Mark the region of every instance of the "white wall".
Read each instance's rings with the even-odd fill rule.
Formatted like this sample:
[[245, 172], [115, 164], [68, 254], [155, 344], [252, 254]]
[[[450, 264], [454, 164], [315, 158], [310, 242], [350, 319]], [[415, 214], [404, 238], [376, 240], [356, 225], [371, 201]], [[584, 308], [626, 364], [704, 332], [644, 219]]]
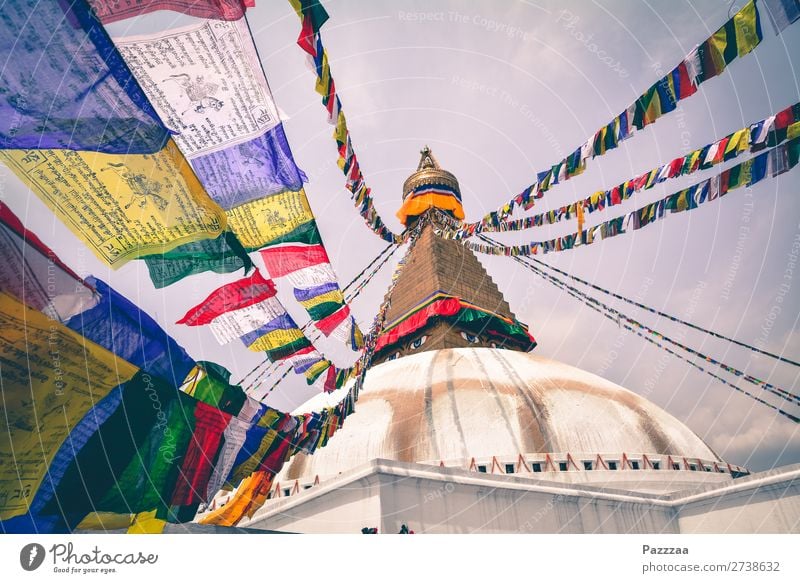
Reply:
[[397, 533], [403, 523], [418, 533], [775, 533], [800, 532], [800, 465], [788, 467], [670, 495], [635, 492], [623, 489], [560, 483], [515, 475], [494, 475], [385, 460], [376, 460], [327, 483], [287, 498], [269, 501], [249, 522], [243, 522], [240, 527], [311, 533], [359, 533], [362, 527], [378, 526], [381, 533]]

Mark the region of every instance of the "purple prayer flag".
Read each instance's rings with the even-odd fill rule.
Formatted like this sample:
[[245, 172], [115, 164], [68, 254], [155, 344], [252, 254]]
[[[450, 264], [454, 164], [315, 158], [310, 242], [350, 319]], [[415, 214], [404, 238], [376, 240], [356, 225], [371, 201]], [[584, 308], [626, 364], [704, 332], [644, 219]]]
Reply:
[[3, 5], [0, 21], [0, 138], [0, 149], [69, 149], [124, 154], [145, 154], [160, 151], [168, 141], [169, 133], [147, 99], [103, 27], [84, 0], [65, 2], [42, 2], [38, 0], [7, 0]]
[[191, 163], [198, 177], [213, 200], [226, 210], [251, 201], [282, 192], [300, 190], [307, 177], [296, 167], [281, 123], [258, 138], [215, 152], [193, 158]]

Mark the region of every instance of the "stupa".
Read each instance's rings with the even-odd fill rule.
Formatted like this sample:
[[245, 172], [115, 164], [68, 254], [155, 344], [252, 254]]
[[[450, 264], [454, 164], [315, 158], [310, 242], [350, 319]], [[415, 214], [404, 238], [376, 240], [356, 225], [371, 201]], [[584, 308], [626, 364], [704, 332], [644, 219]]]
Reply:
[[[385, 324], [355, 412], [327, 444], [312, 455], [296, 454], [277, 477], [268, 503], [240, 527], [303, 532], [360, 532], [363, 527], [377, 527], [380, 532], [397, 532], [404, 523], [417, 532], [791, 532], [800, 513], [800, 465], [751, 476], [747, 469], [722, 460], [706, 443], [680, 421], [639, 394], [585, 371], [532, 353], [536, 343], [474, 254], [458, 242], [440, 237], [435, 217], [429, 216], [389, 297]], [[398, 217], [408, 229], [431, 213], [457, 221], [464, 217], [457, 177], [441, 168], [428, 147], [424, 149], [417, 170], [403, 184], [403, 201]], [[344, 396], [347, 387], [329, 395], [320, 395], [298, 408], [298, 413], [332, 405]]]

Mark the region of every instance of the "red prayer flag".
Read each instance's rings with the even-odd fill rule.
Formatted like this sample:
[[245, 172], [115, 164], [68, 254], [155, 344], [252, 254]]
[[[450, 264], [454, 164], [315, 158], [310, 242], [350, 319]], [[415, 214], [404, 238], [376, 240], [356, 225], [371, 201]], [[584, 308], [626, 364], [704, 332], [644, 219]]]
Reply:
[[670, 164], [668, 177], [673, 178], [679, 175], [684, 163], [684, 158], [680, 157], [673, 160]]
[[304, 268], [330, 262], [323, 245], [316, 245], [289, 245], [267, 248], [260, 251], [262, 258], [269, 273], [274, 278], [279, 278]]
[[28, 306], [44, 312], [50, 317], [65, 321], [71, 317], [96, 305], [100, 298], [93, 294], [94, 288], [85, 282], [58, 258], [54, 251], [49, 248], [34, 234], [26, 229], [21, 222], [6, 205], [0, 202], [0, 290], [13, 296]]
[[685, 61], [680, 63], [677, 68], [679, 83], [679, 91], [678, 100], [683, 99], [694, 94], [697, 90], [697, 86], [691, 81]]
[[27, 230], [17, 216], [2, 202], [0, 202], [0, 223], [6, 226], [23, 239], [29, 245], [45, 256], [67, 274], [83, 284], [83, 280], [61, 261], [55, 253], [48, 247], [33, 233]]
[[350, 314], [349, 306], [345, 305], [334, 313], [315, 323], [316, 327], [326, 335], [324, 336], [329, 336]]
[[[325, 105], [328, 112], [329, 118], [332, 118], [335, 105], [335, 95], [336, 97], [335, 88], [335, 83], [333, 79], [331, 79], [327, 97], [327, 102]], [[334, 122], [337, 120], [333, 120]]]
[[275, 448], [266, 455], [258, 467], [258, 471], [264, 471], [276, 474], [280, 471], [287, 457], [292, 440], [290, 438], [279, 433], [275, 439], [278, 442]]
[[730, 169], [727, 169], [720, 174], [720, 182], [719, 195], [720, 197], [727, 193], [729, 189]]
[[313, 24], [313, 20], [310, 14], [305, 14], [302, 21], [301, 31], [297, 40], [298, 46], [311, 56], [315, 57], [317, 56], [315, 39], [315, 33]]
[[647, 183], [650, 173], [646, 172], [634, 180], [634, 191], [638, 191], [644, 188]]
[[176, 505], [188, 505], [205, 500], [206, 491], [225, 429], [230, 421], [231, 415], [203, 402], [197, 402], [195, 408], [195, 428], [189, 443], [172, 497], [171, 504]]
[[778, 113], [775, 117], [774, 127], [776, 130], [785, 129], [794, 122], [793, 106], [791, 106]]
[[617, 186], [612, 189], [611, 194], [611, 203], [612, 205], [616, 205], [621, 204], [622, 201], [620, 193], [620, 188], [621, 187]]
[[253, 8], [256, 0], [138, 0], [134, 2], [121, 2], [117, 0], [88, 0], [99, 20], [105, 24], [138, 16], [159, 10], [170, 10], [183, 13], [194, 17], [230, 21], [239, 20], [245, 13], [246, 8]]
[[176, 323], [191, 326], [195, 326], [208, 324], [219, 316], [227, 312], [243, 308], [263, 301], [276, 295], [277, 291], [273, 281], [264, 278], [256, 268], [252, 275], [221, 287], [214, 291], [202, 302], [188, 311], [184, 317]]
[[328, 393], [332, 392], [337, 389], [336, 385], [337, 369], [333, 366], [328, 368], [326, 379], [324, 383], [324, 392]]
[[731, 136], [727, 136], [719, 141], [719, 145], [717, 150], [712, 160], [712, 164], [717, 164], [721, 163], [724, 159], [724, 155], [727, 145], [730, 140]]

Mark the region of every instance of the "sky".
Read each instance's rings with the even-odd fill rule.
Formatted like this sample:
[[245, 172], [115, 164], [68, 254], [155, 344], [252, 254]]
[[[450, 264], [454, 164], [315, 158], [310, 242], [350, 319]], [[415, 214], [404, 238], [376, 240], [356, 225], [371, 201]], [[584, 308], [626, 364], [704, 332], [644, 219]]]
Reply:
[[[730, 3], [715, 0], [658, 2], [588, 1], [330, 1], [323, 2], [331, 17], [323, 29], [323, 39], [358, 157], [379, 213], [396, 233], [402, 229], [394, 215], [400, 204], [402, 183], [416, 168], [422, 146], [430, 146], [441, 165], [459, 178], [467, 220], [477, 220], [535, 181], [536, 173], [559, 161], [620, 112], [728, 19]], [[583, 248], [540, 257], [545, 262], [625, 296], [733, 338], [797, 360], [800, 355], [800, 272], [796, 268], [800, 231], [797, 169], [635, 232]], [[506, 257], [479, 256], [518, 317], [539, 341], [535, 353], [593, 372], [650, 399], [690, 427], [724, 459], [759, 471], [800, 461], [799, 426], [619, 327]], [[764, 16], [762, 44], [655, 123], [603, 157], [590, 162], [585, 173], [550, 190], [532, 212], [556, 208], [615, 185], [787, 107], [800, 99], [796, 67], [800, 53], [800, 24], [777, 36]], [[339, 279], [345, 285], [386, 246], [357, 215], [336, 164], [336, 148], [302, 51], [295, 44], [300, 24], [288, 2], [260, 0], [246, 13], [297, 164], [310, 178], [305, 188]], [[103, 264], [5, 167], [0, 166], [0, 194], [13, 211], [78, 274], [98, 276], [146, 310], [196, 359], [221, 363], [239, 380], [262, 361], [238, 342], [220, 347], [207, 329], [189, 329], [173, 323], [215, 288], [242, 275], [198, 274], [159, 291], [153, 288], [143, 263], [134, 261], [113, 272]], [[614, 301], [608, 304], [667, 335], [775, 385], [798, 392], [799, 370]], [[587, 217], [588, 226], [630, 211], [719, 172], [720, 167], [638, 193], [628, 203]], [[385, 268], [351, 306], [363, 330], [367, 330], [389, 284], [392, 269]], [[191, 24], [192, 18], [163, 12], [108, 27], [113, 37]], [[299, 406], [317, 391], [291, 375], [266, 400], [285, 411]], [[549, 239], [575, 228], [571, 222], [495, 237], [506, 244]], [[319, 346], [342, 366], [353, 357], [330, 342]], [[287, 308], [302, 323], [303, 311], [287, 300]], [[734, 1], [731, 15], [744, 4]]]

